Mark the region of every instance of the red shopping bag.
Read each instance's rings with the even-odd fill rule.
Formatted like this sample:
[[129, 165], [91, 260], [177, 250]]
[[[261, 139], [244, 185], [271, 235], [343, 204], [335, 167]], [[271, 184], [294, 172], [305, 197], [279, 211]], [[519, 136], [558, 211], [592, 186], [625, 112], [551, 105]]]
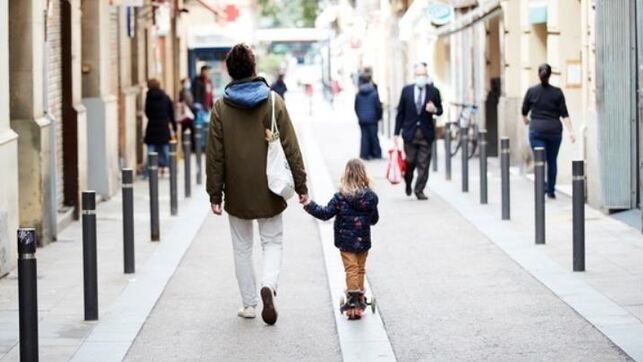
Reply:
[[388, 180], [391, 184], [399, 184], [403, 179], [406, 169], [406, 162], [403, 153], [396, 145], [393, 149], [389, 150], [389, 160], [387, 165], [386, 176]]

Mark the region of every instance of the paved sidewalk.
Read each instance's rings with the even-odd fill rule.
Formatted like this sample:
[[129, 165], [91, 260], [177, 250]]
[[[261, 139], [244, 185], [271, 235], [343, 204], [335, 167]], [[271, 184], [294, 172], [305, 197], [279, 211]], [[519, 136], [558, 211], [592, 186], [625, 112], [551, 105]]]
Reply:
[[[120, 192], [108, 201], [99, 203], [97, 209], [98, 276], [99, 304], [99, 322], [83, 322], [82, 228], [80, 221], [75, 221], [60, 233], [58, 241], [36, 251], [38, 265], [38, 283], [40, 359], [44, 361], [68, 361], [107, 314], [112, 305], [129, 285], [136, 284], [138, 275], [145, 272], [148, 260], [153, 257], [159, 247], [159, 243], [150, 241], [149, 210], [149, 193], [147, 181], [137, 180], [134, 187], [135, 249], [137, 274], [123, 275], [122, 236], [122, 202]], [[15, 269], [6, 277], [0, 280], [0, 361], [14, 361], [19, 359], [18, 328], [17, 274]], [[183, 168], [180, 162], [179, 187], [179, 217], [170, 217], [169, 212], [169, 176], [159, 179], [159, 199], [160, 207], [161, 243], [169, 243], [168, 237], [174, 228], [180, 226], [180, 217], [195, 206], [193, 200], [183, 198]], [[193, 195], [198, 192], [198, 186], [193, 185]]]
[[[479, 168], [477, 158], [470, 162], [470, 195], [460, 194], [460, 158], [453, 163], [453, 181], [446, 182], [443, 174], [437, 175], [432, 184], [434, 191], [447, 198], [459, 212], [546, 286], [638, 361], [643, 359], [643, 267], [640, 262], [643, 258], [643, 238], [638, 231], [586, 205], [586, 272], [572, 273], [572, 207], [570, 198], [560, 192], [556, 200], [546, 200], [546, 245], [534, 246], [534, 183], [519, 174], [517, 169], [512, 169], [511, 186], [512, 221], [500, 221], [500, 181], [497, 159], [490, 160], [489, 179], [489, 206], [478, 205], [479, 195]], [[443, 163], [439, 169], [444, 170]]]
[[[392, 186], [384, 179], [385, 161], [367, 163], [376, 184], [376, 190], [380, 196], [381, 221], [374, 229], [374, 245], [369, 258], [367, 273], [397, 359], [401, 361], [488, 360], [539, 360], [596, 361], [629, 360], [622, 351], [510, 258], [446, 201], [434, 192], [430, 192], [431, 200], [423, 203], [404, 196], [402, 186]], [[358, 154], [359, 132], [350, 114], [337, 114], [334, 118], [316, 121], [309, 125], [317, 136], [334, 180], [338, 181], [346, 161]]]
[[[336, 305], [329, 297], [319, 236], [314, 222], [293, 199], [284, 215], [284, 248], [283, 263], [276, 301], [279, 317], [275, 326], [266, 326], [259, 316], [252, 320], [240, 319], [236, 314], [241, 305], [234, 269], [232, 245], [227, 217], [209, 216], [130, 350], [126, 361], [296, 361], [340, 361], [341, 357], [333, 320], [332, 308]], [[260, 277], [261, 249], [255, 227], [255, 269]], [[261, 302], [256, 312], [260, 313]]]

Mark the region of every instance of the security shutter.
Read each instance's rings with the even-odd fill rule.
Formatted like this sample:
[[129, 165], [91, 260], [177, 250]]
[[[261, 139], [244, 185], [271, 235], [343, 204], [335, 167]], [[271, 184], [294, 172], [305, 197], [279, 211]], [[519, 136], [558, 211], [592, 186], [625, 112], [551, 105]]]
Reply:
[[607, 209], [628, 209], [634, 207], [636, 202], [636, 117], [636, 64], [635, 2], [628, 0], [596, 0], [596, 49], [598, 126], [598, 144], [600, 168], [600, 181], [603, 207]]

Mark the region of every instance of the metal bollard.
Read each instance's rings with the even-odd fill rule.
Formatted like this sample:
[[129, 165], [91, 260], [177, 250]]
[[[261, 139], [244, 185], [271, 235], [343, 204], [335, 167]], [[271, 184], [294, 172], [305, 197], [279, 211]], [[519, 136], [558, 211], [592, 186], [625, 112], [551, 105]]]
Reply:
[[545, 244], [545, 189], [545, 149], [541, 147], [534, 148], [535, 170], [535, 180], [534, 184], [535, 198], [535, 244]]
[[432, 143], [431, 159], [432, 164], [432, 168], [434, 172], [438, 172], [438, 149], [437, 145], [438, 141], [436, 138]]
[[451, 133], [450, 131], [452, 123], [448, 121], [445, 125], [445, 172], [446, 180], [451, 180], [451, 155], [450, 151], [451, 147]]
[[191, 196], [191, 152], [191, 143], [190, 139], [191, 133], [189, 130], [184, 133], [183, 139], [184, 157], [184, 192], [186, 198]]
[[584, 161], [572, 161], [573, 197], [572, 195], [573, 203], [573, 271], [585, 271], [585, 180]]
[[149, 180], [150, 215], [151, 221], [150, 220], [151, 232], [151, 241], [159, 241], [160, 239], [159, 207], [158, 182], [158, 155], [155, 151], [148, 154], [148, 163], [150, 171]]
[[170, 214], [175, 217], [178, 213], [178, 179], [177, 156], [177, 141], [170, 141], [170, 153], [169, 151], [170, 162], [169, 166], [170, 172]]
[[122, 196], [123, 202], [122, 206], [123, 220], [123, 250], [124, 272], [126, 274], [130, 274], [135, 272], [135, 259], [134, 236], [134, 212], [133, 189], [133, 172], [132, 168], [122, 169]]
[[202, 184], [202, 126], [197, 124], [196, 129], [195, 141], [196, 157], [196, 168], [197, 166], [196, 182], [197, 186]]
[[84, 191], [82, 194], [82, 225], [83, 247], [83, 264], [84, 286], [84, 313], [86, 321], [93, 321], [98, 320], [98, 301], [97, 278], [97, 255], [96, 224], [96, 198], [95, 191]]
[[461, 150], [462, 154], [461, 156], [462, 166], [462, 192], [469, 193], [469, 178], [468, 163], [469, 157], [468, 159], [469, 146], [468, 141], [469, 143], [468, 127], [461, 127], [460, 130]]
[[480, 158], [479, 162], [480, 170], [480, 204], [488, 204], [488, 186], [487, 171], [488, 167], [487, 162], [487, 130], [479, 130], [479, 146]]
[[19, 323], [20, 361], [36, 362], [39, 358], [38, 333], [37, 272], [37, 262], [35, 256], [37, 242], [35, 228], [21, 228], [17, 230], [18, 248], [18, 286], [19, 308]]
[[502, 220], [510, 220], [510, 169], [509, 171], [510, 163], [510, 143], [509, 138], [505, 137], [501, 139], [501, 192], [502, 214]]

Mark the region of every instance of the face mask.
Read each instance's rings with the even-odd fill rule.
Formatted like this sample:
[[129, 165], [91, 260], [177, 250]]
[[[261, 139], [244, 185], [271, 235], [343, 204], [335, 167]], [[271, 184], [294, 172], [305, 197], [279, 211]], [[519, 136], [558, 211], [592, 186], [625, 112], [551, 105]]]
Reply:
[[415, 81], [416, 86], [420, 88], [425, 87], [428, 81], [428, 77], [426, 76], [416, 76]]

